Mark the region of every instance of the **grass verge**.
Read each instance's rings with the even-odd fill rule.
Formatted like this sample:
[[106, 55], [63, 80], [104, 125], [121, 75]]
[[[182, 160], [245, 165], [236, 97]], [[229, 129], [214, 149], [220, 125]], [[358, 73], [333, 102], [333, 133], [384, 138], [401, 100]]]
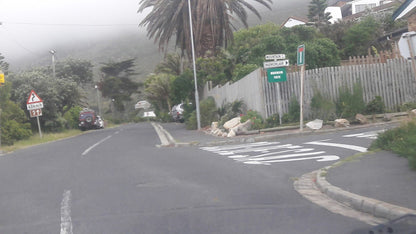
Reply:
[[45, 143], [58, 140], [63, 139], [82, 134], [83, 133], [79, 130], [74, 129], [58, 133], [45, 133], [41, 139], [38, 133], [34, 135], [28, 139], [15, 142], [14, 145], [8, 146], [2, 146], [1, 149], [3, 153], [7, 153], [15, 151], [19, 149], [21, 149], [26, 148], [31, 146]]
[[416, 119], [407, 121], [403, 122], [399, 127], [389, 130], [379, 135], [377, 139], [374, 141], [370, 147], [370, 150], [380, 149], [394, 152], [400, 156], [408, 158], [410, 168], [416, 171]]

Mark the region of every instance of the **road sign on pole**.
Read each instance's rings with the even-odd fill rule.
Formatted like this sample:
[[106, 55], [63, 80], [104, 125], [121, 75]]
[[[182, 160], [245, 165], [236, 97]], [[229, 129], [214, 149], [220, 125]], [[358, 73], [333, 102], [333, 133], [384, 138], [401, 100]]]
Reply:
[[32, 117], [36, 117], [37, 119], [38, 128], [39, 132], [40, 138], [42, 138], [42, 133], [39, 118], [39, 116], [42, 116], [42, 113], [41, 108], [43, 108], [43, 101], [34, 91], [32, 89], [27, 100], [27, 109], [29, 110], [31, 118]]
[[279, 67], [289, 66], [289, 60], [278, 60], [280, 61], [276, 61], [264, 62], [263, 64], [265, 69]]
[[279, 67], [277, 68], [273, 68], [267, 69], [267, 72], [268, 82], [283, 82], [287, 80], [286, 69], [285, 67]]
[[270, 55], [265, 55], [265, 59], [268, 60], [275, 60], [284, 59], [286, 58], [285, 54], [268, 54]]
[[300, 45], [299, 47], [298, 45], [297, 52], [297, 65], [300, 66], [304, 65], [305, 63], [305, 45]]

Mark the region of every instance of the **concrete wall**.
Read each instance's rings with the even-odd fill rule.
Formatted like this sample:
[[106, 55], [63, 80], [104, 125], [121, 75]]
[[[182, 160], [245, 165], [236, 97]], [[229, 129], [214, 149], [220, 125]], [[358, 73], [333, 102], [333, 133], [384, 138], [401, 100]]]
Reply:
[[228, 83], [222, 86], [210, 87], [210, 85], [205, 85], [204, 89], [202, 93], [202, 99], [212, 96], [215, 100], [217, 107], [219, 107], [225, 103], [230, 103], [239, 100], [243, 100], [246, 105], [248, 109], [257, 110], [264, 118], [266, 115], [264, 100], [263, 81], [261, 73], [261, 69], [259, 68], [248, 75], [244, 78], [234, 83]]

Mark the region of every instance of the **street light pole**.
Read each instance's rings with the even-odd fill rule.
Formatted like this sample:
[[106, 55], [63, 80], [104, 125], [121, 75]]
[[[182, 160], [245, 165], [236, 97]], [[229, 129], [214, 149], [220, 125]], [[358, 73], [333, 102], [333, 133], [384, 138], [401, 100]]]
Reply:
[[194, 41], [193, 36], [193, 28], [192, 17], [190, 0], [188, 0], [189, 19], [190, 27], [192, 53], [193, 67], [193, 71], [195, 87], [195, 97], [196, 107], [197, 127], [199, 131], [201, 128], [200, 118], [199, 99], [198, 89], [197, 82], [196, 68], [195, 57]]
[[55, 50], [51, 50], [49, 51], [52, 55], [52, 62], [53, 76], [54, 80], [56, 78], [55, 69], [55, 55], [56, 51]]

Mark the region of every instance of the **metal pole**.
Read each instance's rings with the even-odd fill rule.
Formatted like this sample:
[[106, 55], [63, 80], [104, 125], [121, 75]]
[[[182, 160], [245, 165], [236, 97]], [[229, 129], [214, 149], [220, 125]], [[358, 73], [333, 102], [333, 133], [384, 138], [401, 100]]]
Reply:
[[277, 94], [278, 109], [279, 115], [279, 124], [282, 125], [282, 104], [281, 97], [280, 86], [279, 82], [276, 82]]
[[416, 75], [416, 67], [414, 53], [413, 43], [411, 41], [411, 36], [414, 36], [412, 35], [407, 35], [406, 38], [407, 38], [407, 42], [410, 54], [412, 65], [412, 67], [414, 75]]
[[201, 128], [200, 118], [199, 99], [198, 89], [197, 82], [196, 68], [195, 57], [194, 41], [193, 36], [192, 17], [190, 0], [188, 0], [189, 21], [190, 25], [191, 43], [193, 66], [193, 71], [195, 87], [195, 95], [196, 109], [197, 125], [197, 129], [200, 130]]
[[49, 51], [52, 55], [52, 62], [53, 76], [54, 80], [56, 78], [55, 69], [55, 60], [54, 56], [56, 52], [55, 50], [51, 50]]
[[42, 135], [41, 126], [40, 125], [39, 116], [37, 116], [37, 121], [39, 133], [41, 140], [43, 136]]
[[97, 98], [98, 112], [101, 117], [101, 110], [100, 103], [99, 90], [97, 85], [95, 85], [95, 87], [97, 90]]
[[304, 81], [305, 65], [302, 65], [301, 68], [301, 79], [300, 86], [301, 84], [300, 103], [300, 131], [303, 131], [303, 107], [304, 91]]

